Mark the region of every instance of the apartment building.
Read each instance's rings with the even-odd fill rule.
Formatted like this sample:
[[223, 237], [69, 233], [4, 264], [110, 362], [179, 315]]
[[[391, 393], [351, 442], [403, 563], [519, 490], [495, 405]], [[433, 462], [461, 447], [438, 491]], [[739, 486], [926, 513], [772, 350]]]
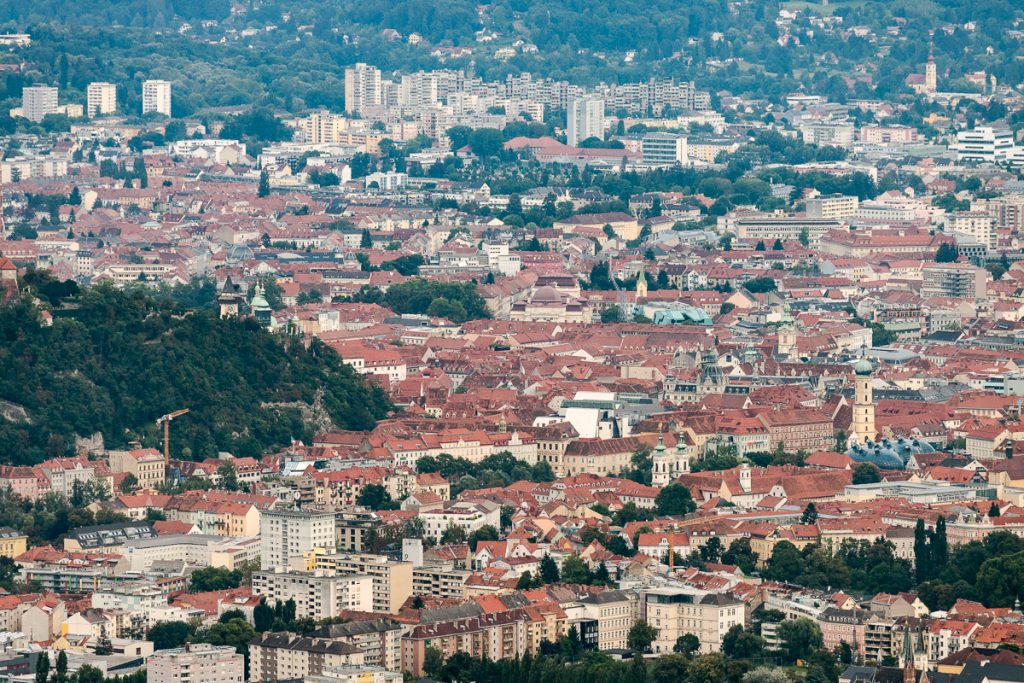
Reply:
[[364, 63], [358, 63], [352, 67], [345, 69], [345, 111], [350, 114], [361, 114], [365, 109], [382, 106], [382, 83], [380, 70]]
[[10, 527], [0, 527], [0, 557], [7, 557], [12, 559], [27, 551], [27, 536], [23, 533]]
[[700, 643], [700, 652], [705, 653], [721, 651], [723, 637], [732, 626], [745, 624], [745, 604], [736, 599], [722, 594], [702, 594], [691, 589], [679, 588], [658, 588], [643, 591], [641, 598], [641, 618], [658, 630], [658, 635], [652, 646], [652, 651], [659, 654], [672, 652], [677, 639], [688, 632], [696, 635]]
[[58, 113], [58, 87], [38, 85], [22, 88], [22, 116], [30, 121], [41, 122], [46, 115]]
[[253, 573], [252, 584], [254, 594], [266, 597], [270, 604], [295, 600], [297, 618], [309, 618], [317, 621], [334, 618], [349, 610], [360, 611], [372, 611], [372, 577], [365, 574], [339, 574], [333, 570], [289, 571], [282, 567], [277, 567], [273, 570]]
[[402, 668], [417, 677], [424, 674], [423, 666], [427, 647], [437, 648], [446, 659], [458, 652], [464, 652], [474, 657], [485, 657], [493, 661], [504, 659], [514, 659], [523, 655], [528, 651], [528, 622], [522, 610], [513, 610], [455, 619], [442, 622], [418, 625], [402, 638]]
[[413, 595], [459, 599], [467, 597], [467, 582], [472, 573], [467, 570], [457, 569], [444, 565], [426, 565], [413, 568]]
[[334, 571], [338, 575], [355, 574], [372, 576], [372, 611], [396, 614], [402, 605], [413, 593], [413, 564], [409, 562], [393, 561], [384, 555], [336, 553], [334, 554], [316, 555], [315, 568]]
[[272, 633], [266, 632], [258, 636], [250, 645], [249, 680], [271, 682], [301, 679], [322, 674], [329, 667], [365, 664], [364, 654], [359, 648], [345, 643], [317, 638], [300, 636], [285, 632]]
[[320, 675], [306, 676], [303, 683], [402, 683], [403, 675], [399, 672], [388, 671], [379, 667], [367, 665], [327, 666]]
[[843, 220], [856, 214], [859, 206], [859, 197], [836, 194], [818, 197], [811, 198], [806, 201], [806, 213], [809, 218], [831, 220]]
[[137, 449], [129, 451], [108, 451], [108, 458], [112, 472], [130, 474], [135, 477], [138, 483], [138, 488], [145, 489], [155, 489], [165, 481], [165, 462], [162, 454], [157, 449]]
[[997, 238], [996, 219], [990, 213], [982, 211], [956, 211], [952, 215], [948, 225], [954, 235], [961, 235], [966, 236], [979, 243], [989, 250], [994, 250], [997, 246]]
[[946, 297], [976, 299], [984, 299], [986, 295], [988, 274], [986, 270], [969, 264], [951, 263], [931, 263], [922, 268], [923, 279], [921, 289], [921, 297]]
[[146, 660], [147, 679], [152, 683], [242, 683], [245, 678], [244, 656], [236, 652], [234, 646], [218, 646], [205, 643], [187, 644], [181, 648], [157, 651]]
[[284, 509], [263, 511], [260, 520], [261, 554], [260, 563], [261, 569], [272, 569], [276, 567], [294, 567], [302, 569], [309, 569], [307, 557], [316, 549], [331, 553], [335, 548], [335, 517], [334, 512]]
[[655, 132], [644, 135], [641, 141], [641, 152], [644, 163], [663, 165], [686, 164], [688, 160], [688, 149], [686, 136], [676, 134]]
[[603, 138], [604, 134], [604, 100], [597, 97], [585, 97], [572, 100], [569, 104], [567, 119], [567, 144], [572, 147], [576, 147], [582, 141], [592, 137]]
[[155, 113], [164, 115], [170, 117], [172, 112], [171, 103], [171, 82], [163, 80], [145, 80], [142, 86], [142, 114]]
[[570, 618], [570, 622], [576, 624], [584, 645], [588, 649], [606, 650], [627, 648], [628, 632], [636, 620], [638, 606], [636, 593], [630, 591], [618, 590], [607, 590], [581, 599], [577, 605], [567, 607], [566, 612]]
[[86, 113], [89, 118], [114, 114], [117, 108], [117, 97], [115, 84], [106, 82], [92, 82], [87, 87], [87, 100]]
[[310, 633], [310, 637], [342, 643], [355, 647], [362, 651], [366, 665], [381, 667], [388, 671], [399, 672], [402, 664], [401, 653], [401, 641], [403, 626], [396, 622], [382, 619], [367, 621], [353, 621], [341, 624], [331, 624], [325, 625]]
[[449, 527], [457, 527], [463, 530], [467, 537], [475, 531], [486, 525], [492, 526], [496, 529], [500, 529], [500, 506], [490, 501], [471, 502], [461, 501], [447, 501], [441, 509], [429, 511], [420, 511], [419, 516], [423, 523], [425, 535], [439, 541]]
[[336, 541], [336, 549], [340, 551], [362, 552], [367, 533], [371, 530], [375, 531], [380, 526], [381, 521], [377, 514], [371, 511], [362, 509], [349, 509], [337, 512], [335, 529]]

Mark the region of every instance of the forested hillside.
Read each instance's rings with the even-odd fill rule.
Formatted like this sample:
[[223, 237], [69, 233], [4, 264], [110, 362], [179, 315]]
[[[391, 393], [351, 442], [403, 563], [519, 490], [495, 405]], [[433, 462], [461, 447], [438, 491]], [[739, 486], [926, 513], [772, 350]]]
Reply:
[[[25, 83], [57, 83], [71, 99], [80, 98], [88, 81], [117, 81], [121, 110], [138, 112], [141, 79], [162, 77], [175, 81], [174, 116], [186, 116], [218, 106], [263, 105], [297, 112], [306, 107], [343, 107], [343, 67], [362, 60], [388, 71], [455, 67], [490, 80], [525, 71], [589, 85], [602, 81], [639, 81], [654, 76], [694, 81], [703, 89], [748, 94], [774, 101], [802, 89], [841, 98], [910, 95], [903, 79], [920, 67], [933, 47], [943, 80], [960, 88], [965, 74], [982, 69], [1006, 84], [1024, 81], [1021, 42], [1011, 30], [1024, 14], [1024, 6], [1008, 0], [835, 0], [827, 4], [765, 0], [619, 0], [597, 4], [586, 0], [427, 0], [369, 3], [352, 0], [244, 0], [233, 5], [225, 0], [9, 0], [0, 4], [0, 31], [30, 31], [34, 44], [15, 55], [0, 55], [0, 59], [24, 59], [27, 69], [0, 77], [0, 105], [15, 106]], [[441, 59], [433, 52], [438, 45], [471, 47], [470, 55]], [[527, 44], [537, 51], [514, 50], [514, 57], [496, 58], [496, 47]], [[810, 9], [788, 23], [780, 19], [780, 9]], [[830, 15], [839, 21], [826, 30], [810, 16]], [[407, 39], [414, 33], [422, 39], [417, 45]], [[390, 40], [384, 30], [393, 29], [398, 36]]]
[[[26, 464], [70, 452], [76, 435], [85, 436], [100, 429], [109, 447], [123, 446], [134, 439], [157, 448], [163, 443], [154, 420], [166, 413], [186, 407], [192, 412], [174, 421], [172, 429], [172, 456], [214, 457], [219, 449], [252, 457], [312, 435], [313, 426], [303, 419], [319, 413], [339, 428], [366, 429], [391, 408], [382, 391], [367, 386], [331, 349], [316, 341], [307, 349], [297, 340], [283, 341], [247, 320], [222, 320], [210, 309], [188, 311], [168, 300], [140, 291], [124, 293], [101, 286], [83, 291], [54, 311], [53, 326], [43, 326], [38, 309], [25, 303], [0, 308], [0, 399], [25, 408], [29, 420], [0, 418], [0, 463]], [[317, 411], [302, 410], [316, 403]]]

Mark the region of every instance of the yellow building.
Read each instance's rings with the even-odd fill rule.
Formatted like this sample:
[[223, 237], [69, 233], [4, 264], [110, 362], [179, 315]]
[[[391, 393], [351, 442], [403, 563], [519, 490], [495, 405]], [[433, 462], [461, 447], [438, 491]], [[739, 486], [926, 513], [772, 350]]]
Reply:
[[3, 526], [0, 530], [0, 556], [7, 557], [12, 559], [26, 552], [27, 550], [27, 536], [12, 528]]
[[139, 489], [154, 489], [165, 481], [165, 466], [162, 454], [155, 449], [136, 449], [129, 451], [110, 451], [108, 455], [111, 471], [118, 473], [130, 473], [137, 479]]

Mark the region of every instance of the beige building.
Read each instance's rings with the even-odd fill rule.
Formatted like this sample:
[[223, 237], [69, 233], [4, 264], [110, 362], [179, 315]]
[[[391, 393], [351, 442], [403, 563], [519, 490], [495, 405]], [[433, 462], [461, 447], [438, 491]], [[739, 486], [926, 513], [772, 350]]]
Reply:
[[339, 575], [352, 574], [368, 575], [372, 577], [372, 611], [396, 614], [403, 604], [413, 593], [413, 564], [409, 562], [399, 562], [390, 560], [387, 556], [368, 554], [338, 554], [317, 555], [315, 559], [316, 569], [332, 570]]
[[111, 470], [116, 473], [124, 473], [133, 475], [138, 480], [138, 489], [155, 489], [165, 481], [165, 463], [162, 455], [157, 449], [137, 449], [129, 451], [109, 451], [108, 456]]
[[249, 680], [273, 682], [284, 680], [293, 680], [322, 674], [329, 667], [365, 664], [364, 655], [360, 648], [344, 643], [318, 638], [298, 636], [287, 632], [272, 633], [268, 632], [262, 634], [250, 644]]
[[327, 624], [310, 633], [310, 637], [348, 644], [357, 648], [363, 652], [366, 665], [377, 666], [393, 672], [401, 671], [401, 638], [404, 627], [395, 621], [381, 619], [369, 621], [354, 621], [341, 624]]
[[570, 606], [566, 610], [571, 622], [577, 624], [578, 630], [587, 645], [594, 645], [598, 650], [627, 649], [628, 632], [636, 621], [638, 605], [636, 594], [630, 591], [616, 590], [607, 590], [581, 599], [577, 605]]
[[309, 618], [318, 621], [337, 617], [347, 610], [372, 612], [372, 577], [365, 574], [339, 574], [332, 570], [316, 570], [312, 572], [286, 571], [282, 566], [270, 571], [254, 572], [252, 579], [253, 594], [264, 596], [271, 605], [294, 599], [297, 618]]
[[86, 112], [89, 118], [94, 118], [98, 116], [110, 115], [115, 113], [117, 108], [116, 87], [113, 83], [101, 82], [92, 82], [87, 87], [87, 103]]
[[997, 247], [997, 239], [996, 218], [989, 213], [984, 211], [957, 211], [952, 214], [949, 226], [954, 235], [964, 235], [983, 245], [988, 249], [993, 250]]
[[236, 652], [233, 646], [217, 646], [205, 643], [193, 643], [183, 647], [155, 652], [146, 662], [149, 683], [243, 683], [245, 674], [244, 657]]
[[641, 598], [641, 618], [658, 630], [658, 635], [652, 646], [653, 652], [658, 654], [671, 653], [678, 637], [689, 633], [696, 635], [700, 643], [700, 652], [709, 653], [721, 651], [723, 637], [733, 625], [745, 625], [745, 605], [740, 601], [722, 594], [702, 594], [691, 589], [673, 588], [659, 588], [644, 591]]

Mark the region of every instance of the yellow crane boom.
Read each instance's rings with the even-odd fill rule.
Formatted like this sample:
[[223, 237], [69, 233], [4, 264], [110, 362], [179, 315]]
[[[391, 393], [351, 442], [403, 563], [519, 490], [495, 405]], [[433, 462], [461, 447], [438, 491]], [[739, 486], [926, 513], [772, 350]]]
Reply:
[[169, 462], [169, 425], [172, 420], [191, 411], [185, 408], [163, 415], [155, 421], [157, 425], [163, 424], [164, 432], [163, 438], [164, 444], [164, 455], [165, 467]]

